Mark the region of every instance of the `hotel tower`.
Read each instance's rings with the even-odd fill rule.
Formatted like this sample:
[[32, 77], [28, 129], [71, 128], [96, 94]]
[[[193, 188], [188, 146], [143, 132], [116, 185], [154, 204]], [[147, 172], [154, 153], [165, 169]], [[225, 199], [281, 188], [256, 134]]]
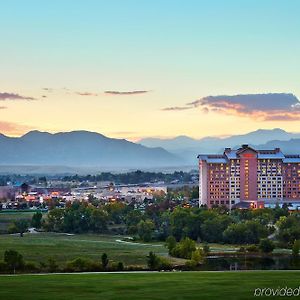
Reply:
[[224, 153], [220, 155], [202, 154], [198, 155], [199, 163], [199, 206], [203, 205], [207, 205], [208, 207], [225, 205], [230, 208], [235, 207], [245, 208], [250, 207], [255, 208], [286, 203], [288, 204], [300, 202], [300, 155], [284, 155], [278, 147], [273, 150], [257, 150], [252, 148], [247, 145], [242, 145], [242, 147], [236, 150], [229, 148], [224, 148]]

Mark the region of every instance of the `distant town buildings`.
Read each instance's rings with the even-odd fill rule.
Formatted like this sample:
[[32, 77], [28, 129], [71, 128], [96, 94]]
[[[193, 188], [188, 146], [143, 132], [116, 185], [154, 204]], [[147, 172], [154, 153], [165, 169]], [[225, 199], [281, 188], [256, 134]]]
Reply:
[[198, 155], [199, 163], [199, 206], [203, 205], [207, 205], [208, 207], [224, 205], [230, 208], [238, 207], [243, 208], [258, 208], [267, 206], [271, 207], [277, 204], [282, 205], [285, 203], [296, 206], [300, 208], [300, 155], [284, 155], [278, 147], [272, 150], [260, 150], [254, 149], [246, 145], [242, 145], [242, 147], [236, 150], [229, 148], [225, 148], [224, 153], [220, 155], [202, 154]]
[[167, 192], [167, 186], [163, 183], [156, 185], [147, 184], [143, 185], [134, 184], [130, 185], [115, 185], [112, 181], [91, 186], [68, 188], [59, 186], [53, 187], [44, 187], [30, 186], [24, 183], [10, 186], [0, 186], [0, 209], [14, 209], [37, 208], [42, 208], [47, 209], [50, 207], [64, 207], [67, 202], [82, 201], [90, 202], [92, 200], [98, 201], [100, 203], [107, 204], [116, 202], [120, 202], [128, 204], [134, 203], [141, 204], [146, 200], [151, 201], [156, 196], [164, 196]]

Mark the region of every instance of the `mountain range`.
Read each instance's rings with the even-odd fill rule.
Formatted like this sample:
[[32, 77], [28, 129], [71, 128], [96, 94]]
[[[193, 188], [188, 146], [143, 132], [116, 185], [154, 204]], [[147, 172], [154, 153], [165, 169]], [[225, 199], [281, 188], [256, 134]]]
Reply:
[[300, 133], [290, 133], [278, 128], [269, 130], [261, 129], [242, 135], [234, 135], [227, 137], [205, 137], [197, 140], [187, 136], [180, 136], [170, 139], [148, 138], [139, 140], [139, 143], [148, 147], [161, 147], [174, 154], [185, 159], [187, 163], [191, 163], [199, 153], [221, 153], [225, 147], [229, 147], [236, 148], [243, 144], [248, 144], [259, 149], [280, 147], [286, 153], [300, 153]]
[[280, 128], [269, 130], [262, 129], [242, 135], [234, 135], [227, 137], [207, 137], [200, 139], [194, 139], [187, 136], [179, 136], [172, 139], [159, 139], [151, 138], [143, 139], [136, 143], [121, 139], [110, 138], [98, 133], [86, 131], [63, 132], [52, 134], [47, 132], [31, 131], [20, 137], [10, 137], [0, 134], [0, 173], [12, 171], [16, 174], [19, 170], [23, 173], [61, 173], [65, 172], [72, 173], [96, 172], [103, 171], [124, 171], [138, 168], [143, 169], [164, 171], [185, 170], [197, 168], [197, 154], [202, 153], [221, 153], [225, 147], [237, 148], [244, 144], [248, 144], [259, 149], [272, 149], [279, 146], [285, 154], [300, 154], [300, 133], [288, 133]]
[[26, 134], [17, 138], [0, 135], [0, 165], [32, 165], [63, 166], [116, 168], [132, 168], [156, 166], [156, 167], [169, 166], [174, 166], [179, 164], [183, 164], [182, 159], [164, 149], [157, 147], [151, 148], [122, 139], [117, 139], [109, 138], [96, 132], [80, 131], [64, 132], [52, 134], [47, 132], [31, 131]]

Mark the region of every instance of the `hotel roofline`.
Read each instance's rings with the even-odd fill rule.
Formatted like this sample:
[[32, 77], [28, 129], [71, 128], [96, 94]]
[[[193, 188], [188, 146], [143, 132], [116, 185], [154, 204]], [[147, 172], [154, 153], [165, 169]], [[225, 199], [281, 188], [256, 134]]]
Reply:
[[196, 157], [200, 160], [206, 161], [208, 163], [227, 163], [231, 160], [235, 160], [239, 159], [239, 155], [243, 152], [248, 149], [250, 149], [257, 153], [257, 159], [277, 159], [282, 160], [283, 163], [300, 163], [300, 155], [296, 154], [285, 155], [280, 149], [281, 148], [275, 148], [272, 150], [260, 150], [254, 149], [245, 144], [240, 148], [235, 150], [230, 148], [225, 148], [223, 154], [200, 154]]

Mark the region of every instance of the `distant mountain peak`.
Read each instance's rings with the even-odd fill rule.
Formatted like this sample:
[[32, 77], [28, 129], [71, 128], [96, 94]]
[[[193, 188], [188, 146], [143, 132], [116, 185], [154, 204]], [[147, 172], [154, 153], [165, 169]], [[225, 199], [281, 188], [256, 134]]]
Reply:
[[180, 136], [169, 139], [145, 139], [138, 141], [143, 145], [150, 147], [162, 147], [170, 152], [183, 157], [187, 157], [191, 163], [199, 153], [221, 153], [225, 147], [235, 147], [244, 144], [258, 145], [268, 143], [266, 142], [274, 140], [281, 141], [286, 141], [295, 138], [300, 138], [300, 133], [290, 133], [280, 128], [275, 128], [271, 129], [259, 129], [245, 134], [233, 135], [225, 137], [206, 137], [199, 139], [194, 139], [184, 136]]
[[32, 130], [21, 136], [21, 138], [32, 137], [37, 136], [48, 135], [52, 135], [52, 134], [48, 132], [44, 132], [37, 130]]
[[173, 166], [184, 165], [183, 160], [162, 148], [151, 148], [122, 139], [118, 139], [110, 138], [98, 133], [81, 130], [66, 132], [59, 132], [54, 134], [33, 130], [18, 138], [4, 137], [0, 139], [0, 165], [44, 165], [52, 166], [56, 165], [71, 166], [85, 166], [104, 167], [108, 168], [113, 167], [152, 167]]
[[249, 133], [252, 133], [250, 134], [261, 133], [271, 133], [269, 132], [276, 133], [281, 133], [285, 134], [285, 133], [287, 134], [288, 132], [280, 128], [275, 128], [271, 129], [259, 129], [255, 131]]

